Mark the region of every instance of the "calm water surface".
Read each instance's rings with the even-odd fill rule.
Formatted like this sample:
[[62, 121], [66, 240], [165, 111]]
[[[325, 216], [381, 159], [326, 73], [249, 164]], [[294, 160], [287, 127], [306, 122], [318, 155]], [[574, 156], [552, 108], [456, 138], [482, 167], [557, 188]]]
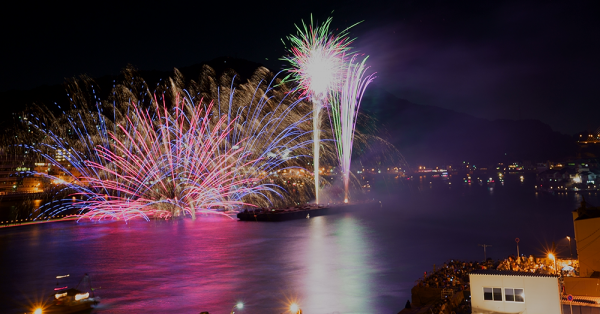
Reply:
[[[579, 195], [562, 195], [534, 194], [532, 179], [523, 184], [509, 177], [505, 186], [464, 186], [457, 184], [451, 187], [439, 181], [402, 189], [390, 189], [382, 199], [383, 206], [365, 206], [350, 213], [277, 223], [240, 222], [221, 217], [203, 216], [196, 221], [154, 222], [58, 223], [0, 229], [0, 313], [23, 313], [30, 304], [51, 294], [56, 284], [55, 275], [70, 274], [70, 284], [76, 284], [84, 273], [88, 272], [103, 301], [95, 313], [197, 313], [208, 310], [211, 314], [228, 313], [237, 301], [244, 301], [245, 308], [235, 313], [283, 313], [290, 300], [298, 301], [305, 314], [346, 313], [398, 313], [410, 297], [410, 289], [422, 274], [449, 259], [483, 260], [483, 250], [478, 244], [491, 244], [487, 256], [497, 259], [516, 253], [515, 238], [520, 237], [520, 253], [540, 255], [555, 242], [563, 257], [569, 254], [567, 235], [573, 237], [571, 213], [582, 199]], [[597, 195], [585, 195], [587, 202], [599, 206]]]

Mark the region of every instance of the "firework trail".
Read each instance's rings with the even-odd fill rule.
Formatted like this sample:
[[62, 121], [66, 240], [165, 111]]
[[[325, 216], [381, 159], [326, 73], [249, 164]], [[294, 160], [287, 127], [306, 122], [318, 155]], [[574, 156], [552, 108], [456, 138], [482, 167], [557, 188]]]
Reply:
[[347, 64], [346, 75], [340, 92], [332, 94], [331, 101], [332, 130], [336, 140], [336, 146], [340, 163], [342, 169], [345, 192], [345, 197], [344, 202], [348, 203], [349, 193], [350, 168], [355, 129], [360, 105], [364, 92], [366, 88], [374, 78], [374, 73], [365, 76], [365, 72], [368, 68], [365, 64], [368, 56], [361, 61], [357, 60], [358, 56], [354, 55]]
[[[160, 96], [153, 95], [145, 87], [134, 96], [134, 88], [130, 88], [115, 94], [112, 106], [89, 105], [64, 113], [70, 135], [59, 132], [59, 126], [66, 122], [57, 118], [51, 127], [37, 117], [29, 121], [47, 140], [30, 147], [70, 177], [72, 181], [66, 182], [54, 175], [45, 175], [51, 180], [60, 182], [63, 190], [73, 191], [74, 200], [65, 204], [64, 200], [48, 204], [44, 213], [51, 215], [71, 209], [78, 209], [82, 217], [97, 219], [111, 218], [118, 219], [188, 216], [194, 218], [198, 212], [220, 213], [243, 206], [269, 206], [275, 198], [284, 199], [287, 192], [276, 172], [298, 169], [303, 156], [308, 155], [305, 147], [309, 145], [310, 131], [301, 128], [309, 121], [309, 113], [297, 112], [298, 105], [304, 100], [286, 91], [280, 93], [273, 91], [271, 84], [258, 83], [251, 94], [250, 86], [240, 86], [242, 93], [236, 93], [233, 86], [224, 93], [217, 92], [218, 105], [204, 105], [199, 92], [183, 90], [177, 86], [177, 76]], [[64, 151], [66, 162], [56, 159], [56, 150]], [[296, 178], [292, 185], [299, 189], [302, 178]], [[146, 109], [142, 109], [144, 100], [150, 102]], [[130, 99], [120, 106], [119, 99]], [[228, 97], [229, 101], [222, 104], [220, 99]]]
[[288, 70], [292, 79], [298, 83], [300, 89], [311, 97], [313, 104], [313, 163], [316, 203], [319, 204], [319, 170], [320, 148], [320, 115], [322, 107], [326, 105], [329, 93], [339, 89], [343, 75], [345, 54], [349, 51], [353, 39], [348, 38], [348, 28], [335, 36], [329, 30], [332, 18], [328, 18], [323, 24], [314, 26], [312, 16], [309, 26], [302, 22], [302, 27], [296, 25], [297, 33], [287, 37], [291, 44], [290, 55], [281, 59], [291, 64], [292, 68]]
[[96, 200], [96, 194], [84, 194], [86, 205], [90, 210], [83, 216], [106, 216], [127, 218], [138, 216], [174, 217], [188, 215], [195, 219], [197, 212], [214, 211], [238, 205], [247, 205], [231, 194], [258, 193], [267, 186], [255, 184], [262, 179], [259, 175], [248, 177], [236, 175], [237, 166], [245, 167], [251, 164], [258, 162], [260, 158], [248, 158], [250, 153], [241, 147], [243, 140], [232, 148], [224, 148], [224, 141], [231, 132], [233, 120], [227, 125], [227, 117], [223, 116], [217, 120], [212, 129], [209, 128], [210, 112], [202, 113], [202, 109], [179, 100], [179, 104], [170, 114], [166, 107], [156, 109], [157, 117], [150, 117], [149, 111], [143, 111], [134, 105], [132, 117], [126, 126], [119, 126], [121, 134], [110, 134], [114, 144], [112, 148], [97, 147], [96, 152], [105, 162], [101, 164], [86, 161], [87, 167], [113, 176], [113, 180], [104, 180], [97, 177], [82, 177], [92, 188], [119, 192]]
[[[220, 117], [210, 130], [210, 111], [202, 112], [202, 106], [195, 106], [180, 100], [177, 106], [169, 112], [166, 107], [156, 106], [152, 117], [149, 110], [144, 110], [133, 104], [124, 124], [115, 125], [116, 132], [107, 129], [104, 145], [98, 142], [86, 152], [74, 150], [66, 157], [70, 164], [75, 165], [81, 175], [64, 187], [75, 191], [76, 201], [69, 206], [80, 209], [83, 217], [94, 219], [113, 218], [127, 220], [138, 217], [154, 217], [167, 218], [187, 215], [195, 218], [197, 212], [212, 212], [238, 205], [246, 205], [237, 197], [231, 194], [258, 193], [269, 186], [255, 184], [261, 180], [260, 176], [249, 177], [237, 175], [237, 166], [245, 166], [258, 162], [260, 158], [249, 158], [249, 153], [238, 144], [236, 148], [225, 149], [225, 137], [231, 133], [233, 121], [227, 124], [227, 116]], [[59, 163], [51, 155], [46, 155], [48, 161]], [[63, 210], [69, 207], [62, 204], [57, 210]], [[59, 138], [55, 138], [56, 143], [63, 143]], [[81, 133], [81, 138], [85, 138], [87, 134]]]
[[[201, 81], [188, 86], [190, 93], [196, 97], [219, 100], [212, 109], [215, 115], [226, 115], [238, 118], [228, 142], [244, 137], [250, 139], [252, 144], [246, 147], [254, 154], [262, 155], [265, 159], [256, 165], [268, 177], [268, 181], [285, 189], [286, 193], [279, 195], [267, 192], [264, 197], [259, 198], [249, 195], [245, 198], [248, 202], [262, 207], [299, 205], [305, 203], [313, 197], [310, 185], [312, 178], [304, 168], [310, 153], [311, 136], [310, 119], [311, 112], [306, 105], [304, 97], [298, 98], [295, 92], [288, 89], [275, 74], [262, 67], [257, 70], [247, 83], [236, 85], [231, 83], [238, 79], [233, 71], [225, 73], [217, 80], [221, 83], [214, 83], [212, 70], [207, 67], [207, 75], [203, 75]], [[325, 151], [327, 160], [335, 160], [334, 148], [332, 147]]]

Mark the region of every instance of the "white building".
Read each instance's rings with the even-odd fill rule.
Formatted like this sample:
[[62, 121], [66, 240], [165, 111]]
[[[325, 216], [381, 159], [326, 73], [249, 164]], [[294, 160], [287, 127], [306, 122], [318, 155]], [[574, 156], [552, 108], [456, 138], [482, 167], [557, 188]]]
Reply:
[[528, 272], [489, 270], [477, 270], [470, 273], [470, 281], [472, 312], [474, 314], [516, 313], [523, 314], [561, 314], [561, 299], [559, 287], [558, 276], [543, 274], [536, 274]]

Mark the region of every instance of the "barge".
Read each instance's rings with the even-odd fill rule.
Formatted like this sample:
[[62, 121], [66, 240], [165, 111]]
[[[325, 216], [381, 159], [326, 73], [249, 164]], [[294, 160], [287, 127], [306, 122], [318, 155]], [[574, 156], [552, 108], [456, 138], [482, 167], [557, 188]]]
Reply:
[[237, 214], [237, 218], [241, 221], [256, 221], [267, 222], [271, 221], [273, 222], [300, 219], [305, 219], [320, 216], [332, 214], [342, 213], [354, 208], [359, 204], [353, 204], [351, 205], [345, 204], [330, 206], [310, 204], [312, 205], [307, 205], [282, 209], [271, 209], [265, 208], [247, 209]]

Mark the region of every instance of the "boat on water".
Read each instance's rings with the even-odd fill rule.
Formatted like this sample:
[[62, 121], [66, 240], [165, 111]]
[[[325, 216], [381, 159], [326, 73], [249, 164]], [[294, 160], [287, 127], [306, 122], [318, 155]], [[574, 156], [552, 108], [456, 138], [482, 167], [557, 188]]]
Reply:
[[[91, 288], [91, 283], [88, 275], [86, 273], [84, 277], [77, 286], [77, 288], [69, 288], [68, 286], [60, 287], [58, 282], [53, 294], [51, 295], [52, 301], [49, 306], [41, 306], [36, 308], [33, 312], [33, 314], [60, 314], [83, 313], [88, 313], [95, 308], [100, 301], [99, 297], [94, 296], [94, 288]], [[57, 276], [57, 279], [68, 277], [69, 275]], [[82, 291], [87, 284], [89, 291]], [[82, 290], [78, 290], [79, 286], [83, 286]]]
[[72, 313], [79, 313], [92, 310], [99, 302], [99, 298], [91, 296], [89, 292], [83, 292], [74, 288], [58, 291], [53, 296], [55, 300], [51, 306], [44, 310], [42, 314], [57, 313], [63, 314]]
[[284, 209], [266, 208], [257, 208], [245, 209], [237, 214], [237, 218], [241, 221], [272, 222], [276, 222], [299, 219], [308, 219], [319, 216], [343, 213], [361, 206], [379, 204], [378, 207], [382, 208], [381, 203], [374, 200], [370, 201], [358, 202], [350, 204], [343, 203], [322, 205], [313, 204], [293, 207], [289, 207]]
[[237, 218], [242, 221], [284, 221], [296, 219], [301, 219], [319, 216], [327, 214], [332, 211], [330, 207], [322, 205], [306, 205], [308, 206], [295, 207], [283, 209], [271, 209], [265, 208], [247, 209], [237, 214]]

